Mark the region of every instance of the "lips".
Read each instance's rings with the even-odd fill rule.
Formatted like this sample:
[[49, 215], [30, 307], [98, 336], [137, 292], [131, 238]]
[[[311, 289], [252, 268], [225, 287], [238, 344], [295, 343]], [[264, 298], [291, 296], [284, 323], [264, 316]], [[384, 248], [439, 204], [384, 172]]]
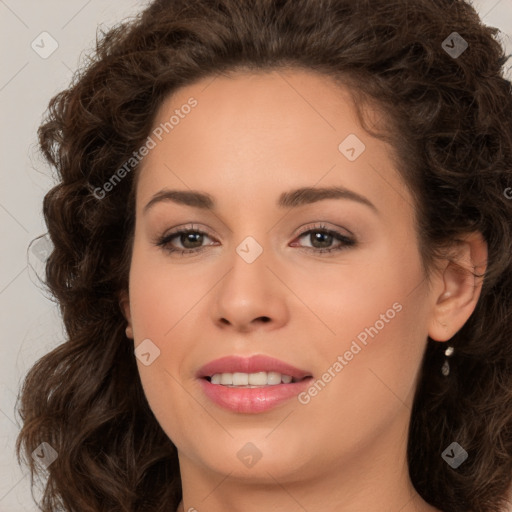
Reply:
[[309, 372], [295, 367], [280, 360], [262, 355], [256, 355], [247, 358], [240, 356], [227, 356], [210, 362], [200, 368], [196, 376], [198, 378], [205, 378], [217, 374], [238, 372], [247, 374], [261, 372], [277, 372], [283, 375], [290, 375], [296, 382], [312, 375]]
[[[263, 413], [289, 401], [307, 388], [312, 380], [311, 374], [282, 361], [264, 355], [257, 355], [247, 358], [236, 356], [229, 356], [215, 360], [201, 367], [196, 376], [205, 395], [214, 403], [222, 408], [235, 413], [254, 414]], [[293, 378], [292, 382], [248, 388], [248, 387], [229, 386], [211, 383], [211, 376], [218, 374], [234, 374], [239, 373], [254, 374], [260, 372], [276, 372]]]

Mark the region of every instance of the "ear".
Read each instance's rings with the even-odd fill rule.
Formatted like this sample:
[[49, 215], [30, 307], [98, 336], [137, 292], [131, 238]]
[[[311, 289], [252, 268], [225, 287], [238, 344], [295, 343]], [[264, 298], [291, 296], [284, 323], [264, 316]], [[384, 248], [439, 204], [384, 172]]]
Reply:
[[120, 299], [119, 303], [122, 312], [127, 321], [126, 334], [127, 338], [133, 339], [133, 329], [131, 321], [131, 314], [130, 305], [129, 294], [127, 290], [123, 290], [120, 295]]
[[483, 277], [474, 277], [474, 273], [480, 275], [484, 274], [486, 270], [488, 253], [487, 244], [479, 231], [466, 236], [458, 242], [447, 264], [438, 277], [440, 285], [433, 288], [437, 290], [437, 296], [429, 326], [429, 336], [435, 341], [447, 341], [461, 329], [473, 312], [479, 299], [483, 282]]

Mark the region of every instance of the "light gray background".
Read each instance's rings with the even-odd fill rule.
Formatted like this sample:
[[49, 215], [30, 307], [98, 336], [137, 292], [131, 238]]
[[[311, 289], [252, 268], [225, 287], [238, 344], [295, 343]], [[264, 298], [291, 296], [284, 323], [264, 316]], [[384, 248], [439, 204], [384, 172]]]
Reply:
[[[67, 86], [82, 54], [93, 47], [98, 24], [109, 27], [141, 10], [148, 1], [126, 0], [0, 0], [0, 39], [2, 48], [0, 74], [0, 103], [3, 120], [1, 138], [0, 236], [1, 244], [0, 286], [0, 330], [2, 334], [0, 358], [0, 512], [21, 512], [38, 510], [31, 497], [30, 480], [25, 469], [18, 466], [14, 454], [14, 442], [19, 429], [14, 412], [15, 399], [23, 377], [37, 359], [64, 340], [57, 306], [46, 297], [37, 277], [43, 275], [44, 253], [49, 249], [44, 240], [28, 249], [30, 241], [46, 232], [41, 212], [42, 199], [46, 191], [54, 185], [51, 172], [37, 153], [36, 131], [50, 98]], [[474, 4], [486, 24], [500, 28], [507, 54], [512, 53], [512, 0], [474, 0]], [[34, 39], [42, 52], [50, 48], [50, 41], [45, 35], [43, 44], [39, 34], [47, 31], [59, 46], [49, 57], [43, 58], [31, 48]], [[507, 74], [512, 80], [512, 58], [507, 64]], [[440, 42], [449, 34], [440, 34]]]

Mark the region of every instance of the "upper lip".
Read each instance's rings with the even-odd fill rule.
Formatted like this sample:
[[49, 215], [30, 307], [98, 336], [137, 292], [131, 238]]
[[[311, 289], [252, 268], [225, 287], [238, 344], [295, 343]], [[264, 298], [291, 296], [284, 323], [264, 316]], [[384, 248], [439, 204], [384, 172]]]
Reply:
[[284, 375], [288, 375], [298, 380], [312, 375], [308, 372], [297, 368], [280, 360], [264, 355], [254, 355], [250, 357], [236, 356], [227, 356], [212, 361], [206, 364], [199, 369], [196, 375], [199, 378], [210, 377], [215, 374], [240, 372], [244, 373], [271, 372], [269, 371], [278, 372]]

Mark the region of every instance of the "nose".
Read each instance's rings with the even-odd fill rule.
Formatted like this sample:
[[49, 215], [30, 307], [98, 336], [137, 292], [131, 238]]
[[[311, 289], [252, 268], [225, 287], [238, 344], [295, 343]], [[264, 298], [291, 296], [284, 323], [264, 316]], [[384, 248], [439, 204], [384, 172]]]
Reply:
[[266, 255], [266, 250], [251, 264], [235, 253], [232, 259], [232, 266], [219, 283], [213, 298], [214, 303], [211, 309], [212, 319], [216, 326], [222, 329], [240, 332], [249, 332], [256, 329], [273, 330], [281, 327], [287, 323], [289, 318], [289, 300], [290, 292], [277, 275], [279, 271]]

